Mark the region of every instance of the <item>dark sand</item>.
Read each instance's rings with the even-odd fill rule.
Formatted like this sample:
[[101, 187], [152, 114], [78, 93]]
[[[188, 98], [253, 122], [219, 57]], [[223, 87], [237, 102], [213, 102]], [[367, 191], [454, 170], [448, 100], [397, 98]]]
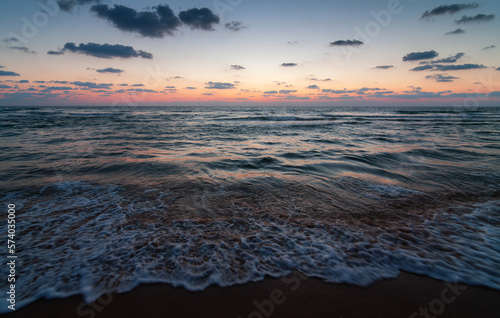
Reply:
[[[480, 287], [450, 284], [429, 278], [406, 273], [402, 273], [399, 278], [380, 281], [367, 288], [359, 287], [343, 284], [333, 284], [295, 274], [279, 279], [270, 278], [261, 282], [223, 288], [213, 286], [201, 292], [192, 292], [162, 284], [142, 285], [128, 293], [103, 296], [91, 305], [83, 304], [81, 296], [51, 300], [40, 300], [5, 317], [122, 317], [253, 317], [427, 317], [500, 317], [500, 291]], [[258, 302], [263, 306], [260, 312], [254, 302]], [[425, 309], [427, 313], [419, 314], [420, 308]]]

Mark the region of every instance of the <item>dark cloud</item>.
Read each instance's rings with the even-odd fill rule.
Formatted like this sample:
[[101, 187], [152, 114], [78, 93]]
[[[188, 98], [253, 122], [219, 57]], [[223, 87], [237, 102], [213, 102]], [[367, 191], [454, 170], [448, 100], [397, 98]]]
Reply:
[[74, 88], [66, 86], [50, 86], [52, 87], [47, 87], [42, 90], [41, 92], [59, 91], [63, 90], [61, 91], [73, 90]]
[[21, 51], [28, 54], [38, 54], [34, 51], [33, 51], [26, 47], [16, 46], [8, 46], [9, 50], [10, 49]]
[[457, 53], [456, 55], [441, 59], [431, 61], [427, 62], [426, 61], [419, 63], [422, 64], [433, 64], [450, 63], [454, 63], [456, 62], [466, 54], [464, 53], [460, 52], [462, 53]]
[[224, 27], [229, 30], [237, 32], [248, 27], [244, 25], [243, 22], [239, 21], [230, 21], [232, 22], [225, 23]]
[[230, 68], [234, 70], [243, 70], [246, 68], [240, 65], [231, 65]]
[[66, 12], [70, 12], [76, 7], [85, 5], [89, 5], [94, 3], [98, 3], [101, 1], [99, 0], [57, 0], [58, 5], [61, 10]]
[[21, 80], [17, 83], [29, 83], [29, 80]]
[[285, 97], [285, 99], [292, 100], [310, 100], [310, 97], [306, 96], [301, 96], [289, 95]]
[[310, 85], [306, 88], [311, 89], [320, 89], [320, 87], [316, 85]]
[[213, 30], [213, 25], [219, 23], [220, 21], [219, 17], [213, 13], [210, 9], [206, 8], [196, 9], [198, 8], [194, 8], [186, 11], [181, 11], [179, 14], [179, 19], [185, 24], [189, 26], [194, 29], [198, 29], [210, 31]]
[[196, 87], [192, 87], [188, 86], [189, 87], [185, 87], [185, 89], [192, 90], [196, 90], [197, 88]]
[[434, 66], [430, 65], [421, 65], [423, 66], [418, 66], [410, 70], [413, 71], [420, 71], [429, 70], [434, 68]]
[[495, 70], [500, 71], [500, 67], [499, 67]]
[[426, 76], [426, 79], [431, 79], [436, 81], [437, 82], [452, 82], [456, 79], [458, 79], [458, 77], [451, 76], [446, 74], [436, 74], [434, 75], [430, 75]]
[[14, 37], [9, 37], [11, 38], [7, 38], [2, 41], [9, 43], [16, 42], [16, 43], [21, 41], [19, 39]]
[[389, 69], [395, 67], [392, 65], [383, 65], [379, 66], [376, 66], [375, 69]]
[[460, 65], [434, 65], [436, 71], [446, 71], [459, 70], [478, 69], [482, 69], [486, 68], [486, 66], [477, 64], [464, 64]]
[[284, 67], [292, 67], [297, 66], [297, 63], [282, 63], [281, 66]]
[[464, 30], [460, 28], [457, 29], [446, 33], [444, 34], [449, 35], [462, 34], [466, 33], [465, 30]]
[[12, 88], [12, 87], [8, 85], [2, 85], [4, 84], [0, 85], [0, 89], [5, 89]]
[[100, 84], [91, 82], [87, 82], [75, 81], [76, 82], [71, 82], [71, 84], [81, 87], [83, 87], [93, 89], [110, 89], [113, 84], [108, 84], [104, 83]]
[[175, 30], [179, 27], [181, 23], [179, 19], [168, 5], [160, 5], [153, 8], [153, 11], [137, 11], [131, 8], [121, 5], [115, 5], [112, 8], [104, 4], [96, 5], [91, 8], [91, 11], [97, 14], [97, 16], [111, 22], [114, 26], [123, 31], [132, 32], [136, 32], [147, 37], [159, 38], [168, 35], [172, 35]]
[[493, 14], [487, 15], [483, 14], [479, 14], [475, 16], [462, 16], [462, 18], [458, 20], [455, 20], [455, 23], [459, 24], [470, 23], [481, 23], [488, 22], [494, 19], [495, 15]]
[[112, 68], [111, 67], [107, 67], [109, 68], [99, 69], [95, 70], [100, 73], [120, 73], [124, 72], [124, 70]]
[[142, 87], [145, 85], [141, 83], [137, 83], [139, 84], [133, 84], [130, 86], [135, 87]]
[[362, 41], [356, 40], [338, 40], [336, 41], [332, 42], [331, 41], [330, 46], [360, 46], [364, 44]]
[[52, 55], [61, 55], [65, 53], [61, 51], [55, 51], [51, 50], [47, 52], [47, 54]]
[[271, 90], [273, 91], [265, 91], [264, 94], [275, 94], [279, 93], [275, 90]]
[[428, 18], [440, 15], [448, 14], [452, 14], [466, 9], [478, 8], [480, 4], [476, 3], [472, 3], [468, 4], [462, 3], [464, 4], [460, 4], [442, 5], [437, 7], [429, 11], [429, 10], [425, 11], [421, 18]]
[[2, 68], [6, 68], [4, 66], [0, 65], [0, 69]]
[[20, 74], [10, 71], [1, 71], [0, 69], [0, 76], [20, 76]]
[[412, 61], [419, 60], [430, 59], [434, 58], [438, 56], [438, 54], [436, 51], [432, 50], [431, 51], [417, 52], [413, 52], [408, 54], [403, 57], [403, 61]]
[[292, 93], [297, 92], [297, 90], [281, 90], [280, 89], [279, 94], [284, 94], [286, 95]]
[[204, 88], [209, 89], [234, 89], [235, 87], [235, 85], [231, 83], [212, 82], [207, 82], [206, 85], [208, 85]]
[[46, 81], [33, 81], [36, 83], [46, 83]]
[[51, 83], [64, 84], [68, 84], [68, 81], [50, 81]]
[[496, 48], [496, 46], [495, 45], [491, 45], [486, 47], [485, 47], [481, 50], [486, 50]]
[[90, 43], [84, 44], [82, 43], [77, 46], [75, 43], [68, 42], [60, 52], [70, 51], [70, 52], [83, 54], [100, 58], [125, 58], [140, 57], [148, 59], [152, 59], [152, 54], [144, 51], [138, 50], [136, 51], [133, 47], [129, 46], [125, 46], [117, 44], [113, 45], [109, 44], [104, 44]]

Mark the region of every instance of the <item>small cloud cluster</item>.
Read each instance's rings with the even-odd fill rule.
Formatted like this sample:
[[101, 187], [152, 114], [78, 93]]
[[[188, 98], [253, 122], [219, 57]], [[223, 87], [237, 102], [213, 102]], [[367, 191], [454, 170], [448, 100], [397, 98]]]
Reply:
[[436, 74], [434, 75], [430, 75], [426, 76], [426, 79], [431, 79], [436, 81], [437, 82], [452, 82], [456, 79], [458, 79], [458, 77], [451, 76], [446, 74]]
[[243, 70], [246, 68], [240, 65], [232, 65], [229, 67], [233, 70]]
[[463, 34], [466, 33], [465, 30], [464, 30], [460, 28], [457, 29], [446, 33], [444, 34], [449, 35]]
[[178, 17], [168, 5], [160, 5], [153, 7], [151, 11], [138, 11], [123, 5], [115, 5], [111, 7], [105, 4], [91, 6], [91, 11], [98, 15], [97, 16], [110, 22], [117, 28], [126, 32], [134, 32], [146, 37], [159, 38], [163, 37], [167, 35], [171, 35], [183, 24], [194, 29], [206, 30], [208, 31], [213, 30], [213, 26], [221, 21], [209, 8], [195, 8], [180, 12]]
[[292, 67], [297, 66], [297, 63], [282, 63], [281, 66], [284, 67]]
[[90, 43], [84, 44], [82, 43], [78, 45], [71, 42], [65, 44], [63, 49], [59, 51], [48, 51], [47, 54], [56, 55], [64, 54], [64, 52], [69, 51], [73, 53], [77, 53], [100, 58], [104, 58], [108, 59], [115, 58], [124, 58], [141, 57], [147, 59], [152, 59], [152, 54], [141, 50], [136, 50], [130, 46], [126, 46], [117, 44], [113, 45], [105, 43], [105, 44]]
[[410, 70], [413, 71], [422, 71], [426, 70], [443, 71], [453, 71], [460, 70], [479, 69], [483, 69], [487, 67], [481, 64], [468, 64], [452, 65], [432, 64], [427, 64], [425, 65], [419, 66], [412, 69]]
[[224, 27], [228, 30], [236, 32], [246, 28], [248, 27], [244, 25], [243, 22], [239, 21], [230, 21], [232, 22], [225, 23]]
[[455, 20], [456, 25], [457, 24], [472, 23], [483, 23], [488, 22], [494, 19], [495, 15], [493, 14], [488, 15], [482, 14], [478, 14], [475, 16], [462, 16], [462, 18], [458, 20]]
[[476, 8], [480, 7], [478, 3], [472, 3], [470, 4], [460, 4], [442, 5], [435, 8], [429, 11], [429, 10], [425, 11], [421, 18], [423, 19], [446, 14], [452, 14], [463, 10]]
[[204, 88], [209, 89], [234, 89], [235, 87], [235, 85], [231, 83], [213, 82], [207, 82], [206, 85], [208, 85]]
[[333, 46], [356, 46], [354, 47], [360, 46], [364, 44], [362, 41], [356, 40], [339, 40], [332, 42], [328, 45]]
[[102, 83], [84, 82], [80, 81], [77, 81], [69, 83], [79, 87], [83, 87], [89, 89], [110, 89], [113, 84]]
[[108, 68], [100, 69], [95, 70], [99, 73], [120, 73], [124, 72], [124, 71], [120, 69], [117, 69], [109, 67]]
[[26, 47], [18, 46], [8, 46], [9, 49], [20, 51], [28, 54], [38, 54], [34, 51], [33, 51]]
[[10, 71], [4, 71], [0, 70], [0, 76], [20, 76], [20, 74]]
[[432, 50], [431, 51], [417, 52], [413, 52], [408, 54], [403, 57], [403, 61], [412, 61], [428, 59], [432, 59], [438, 56], [439, 55], [436, 51]]
[[495, 45], [491, 45], [486, 47], [485, 47], [481, 50], [487, 50], [492, 49], [497, 47]]
[[395, 67], [392, 65], [379, 65], [381, 66], [376, 66], [375, 69], [389, 69]]
[[430, 61], [425, 61], [419, 63], [421, 64], [431, 64], [450, 63], [455, 63], [464, 56], [465, 56], [465, 53], [459, 52], [461, 53], [458, 53], [453, 56], [448, 57], [446, 58]]

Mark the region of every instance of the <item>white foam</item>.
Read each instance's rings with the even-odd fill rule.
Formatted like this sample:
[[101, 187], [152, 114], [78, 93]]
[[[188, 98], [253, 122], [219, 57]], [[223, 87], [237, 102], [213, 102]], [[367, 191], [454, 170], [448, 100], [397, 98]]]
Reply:
[[[302, 222], [255, 215], [249, 210], [245, 216], [199, 222], [195, 220], [175, 220], [165, 223], [160, 219], [168, 207], [168, 194], [155, 189], [146, 190], [147, 200], [128, 197], [123, 189], [113, 186], [97, 186], [82, 182], [64, 182], [44, 189], [34, 205], [19, 218], [19, 240], [26, 243], [19, 255], [17, 294], [19, 308], [41, 297], [50, 298], [83, 294], [88, 303], [107, 292], [126, 292], [143, 283], [161, 282], [195, 291], [203, 290], [210, 285], [226, 286], [261, 280], [268, 276], [278, 277], [297, 270], [309, 276], [321, 278], [329, 282], [339, 282], [365, 286], [383, 278], [394, 277], [402, 270], [438, 278], [500, 289], [500, 276], [498, 272], [500, 261], [500, 232], [497, 226], [500, 208], [500, 202], [494, 201], [478, 205], [473, 208], [461, 207], [461, 213], [439, 213], [432, 219], [411, 223], [399, 223], [394, 227], [370, 229], [341, 223], [329, 224], [313, 220], [305, 227]], [[407, 192], [402, 188], [382, 186], [374, 188], [388, 194]], [[0, 313], [8, 312], [3, 304]], [[307, 218], [306, 213], [301, 213], [300, 218]], [[44, 199], [43, 195], [56, 191]], [[5, 285], [0, 291], [5, 293]]]

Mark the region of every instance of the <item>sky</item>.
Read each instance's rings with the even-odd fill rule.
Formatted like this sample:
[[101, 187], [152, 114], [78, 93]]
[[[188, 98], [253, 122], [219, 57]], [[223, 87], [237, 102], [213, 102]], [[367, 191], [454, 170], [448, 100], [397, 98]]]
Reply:
[[355, 106], [500, 106], [500, 2], [496, 0], [468, 2], [425, 0], [356, 0], [350, 1], [290, 0], [171, 0], [21, 0], [0, 2], [0, 106], [82, 105], [312, 105]]

